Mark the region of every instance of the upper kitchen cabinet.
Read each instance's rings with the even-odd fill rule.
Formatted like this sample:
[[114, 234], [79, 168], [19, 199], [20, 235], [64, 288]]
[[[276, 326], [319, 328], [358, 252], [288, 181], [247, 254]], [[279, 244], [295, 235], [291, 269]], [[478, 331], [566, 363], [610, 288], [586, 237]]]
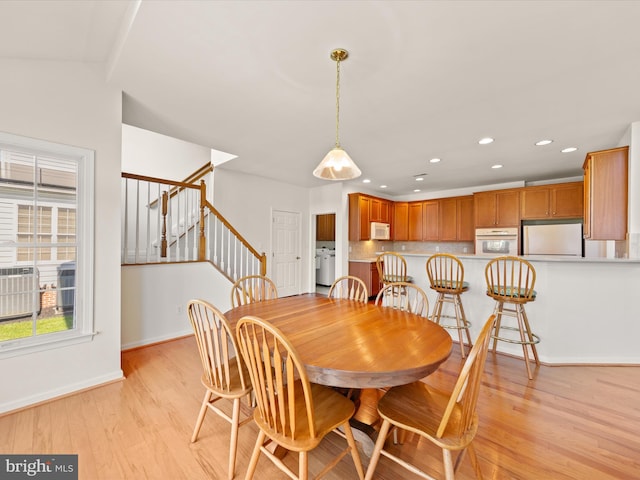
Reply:
[[335, 214], [322, 214], [316, 216], [316, 241], [335, 241]]
[[408, 241], [423, 241], [423, 202], [410, 202], [408, 205]]
[[370, 221], [372, 222], [391, 223], [391, 206], [392, 202], [387, 200], [374, 197], [370, 197]]
[[438, 241], [440, 233], [439, 218], [439, 200], [430, 200], [422, 202], [422, 212], [423, 216], [422, 223], [422, 237], [423, 241]]
[[572, 182], [566, 183], [527, 187], [522, 189], [520, 198], [521, 214], [521, 219], [525, 220], [534, 219], [571, 218], [582, 218], [583, 214], [583, 182]]
[[475, 236], [474, 223], [474, 196], [463, 196], [441, 199], [439, 202], [439, 240], [444, 241], [473, 241]]
[[371, 198], [365, 195], [355, 193], [353, 194], [349, 194], [349, 241], [353, 241], [370, 240], [370, 210]]
[[506, 227], [520, 227], [520, 189], [507, 189], [502, 190], [474, 193], [475, 225], [476, 228]]
[[628, 146], [601, 151], [588, 153], [583, 166], [584, 174], [584, 220], [583, 231], [585, 239], [596, 240], [625, 240], [627, 231], [628, 185]]
[[405, 241], [409, 240], [409, 202], [394, 202], [394, 210], [392, 226], [392, 236], [393, 240], [401, 241]]

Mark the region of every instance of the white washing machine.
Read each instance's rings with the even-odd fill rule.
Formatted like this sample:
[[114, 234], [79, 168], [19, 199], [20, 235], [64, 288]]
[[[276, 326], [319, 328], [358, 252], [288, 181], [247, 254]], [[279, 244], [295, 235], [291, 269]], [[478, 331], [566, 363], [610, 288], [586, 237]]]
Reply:
[[325, 286], [331, 286], [335, 279], [335, 250], [323, 248], [316, 250], [316, 283]]

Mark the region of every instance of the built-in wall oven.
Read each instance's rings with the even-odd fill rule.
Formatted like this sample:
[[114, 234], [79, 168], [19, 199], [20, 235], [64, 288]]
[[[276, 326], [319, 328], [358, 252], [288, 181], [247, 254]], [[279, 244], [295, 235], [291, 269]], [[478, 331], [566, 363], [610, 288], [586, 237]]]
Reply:
[[476, 255], [490, 255], [494, 256], [501, 255], [518, 255], [519, 231], [517, 227], [509, 228], [480, 228], [476, 229], [476, 244], [475, 251]]

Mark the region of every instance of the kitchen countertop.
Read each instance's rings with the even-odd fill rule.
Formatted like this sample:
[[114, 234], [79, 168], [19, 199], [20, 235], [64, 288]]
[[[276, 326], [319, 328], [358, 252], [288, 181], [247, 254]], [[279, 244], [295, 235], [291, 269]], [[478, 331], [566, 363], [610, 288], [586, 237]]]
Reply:
[[[520, 257], [531, 262], [554, 262], [587, 263], [618, 263], [622, 264], [633, 263], [640, 263], [640, 258], [616, 258], [594, 257], [583, 257], [554, 255], [530, 255]], [[454, 255], [461, 259], [478, 260], [490, 260], [493, 256], [463, 253]], [[406, 257], [426, 257], [434, 254], [437, 252], [395, 252], [401, 254]], [[356, 259], [350, 258], [349, 262], [375, 262], [377, 258], [372, 258]], [[378, 254], [385, 252], [375, 252]]]

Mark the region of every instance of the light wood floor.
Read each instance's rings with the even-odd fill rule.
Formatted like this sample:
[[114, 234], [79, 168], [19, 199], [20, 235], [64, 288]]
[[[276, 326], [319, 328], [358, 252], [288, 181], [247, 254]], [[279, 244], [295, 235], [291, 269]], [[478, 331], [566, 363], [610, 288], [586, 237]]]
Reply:
[[[85, 480], [118, 479], [226, 479], [229, 425], [210, 412], [206, 418], [198, 441], [192, 445], [189, 440], [204, 391], [199, 382], [199, 362], [193, 337], [123, 353], [123, 364], [126, 380], [0, 417], [0, 453], [75, 453], [79, 455], [79, 477]], [[480, 427], [475, 444], [484, 477], [490, 479], [640, 479], [640, 367], [540, 367], [533, 381], [528, 382], [522, 360], [489, 353], [479, 403]], [[441, 474], [439, 451], [415, 437], [408, 437], [400, 448], [405, 458]], [[243, 478], [257, 432], [256, 426], [250, 423], [240, 429], [237, 478]], [[331, 433], [310, 456], [310, 472], [319, 472], [319, 462], [325, 462], [340, 449], [344, 440]], [[444, 387], [451, 386], [462, 363], [456, 345], [453, 356], [427, 381]], [[418, 478], [382, 457], [375, 478], [388, 479]], [[258, 465], [257, 480], [287, 478], [262, 456]], [[325, 479], [358, 478], [348, 456]], [[461, 479], [475, 478], [466, 459], [459, 473]], [[285, 462], [295, 465], [297, 456], [287, 455]]]

